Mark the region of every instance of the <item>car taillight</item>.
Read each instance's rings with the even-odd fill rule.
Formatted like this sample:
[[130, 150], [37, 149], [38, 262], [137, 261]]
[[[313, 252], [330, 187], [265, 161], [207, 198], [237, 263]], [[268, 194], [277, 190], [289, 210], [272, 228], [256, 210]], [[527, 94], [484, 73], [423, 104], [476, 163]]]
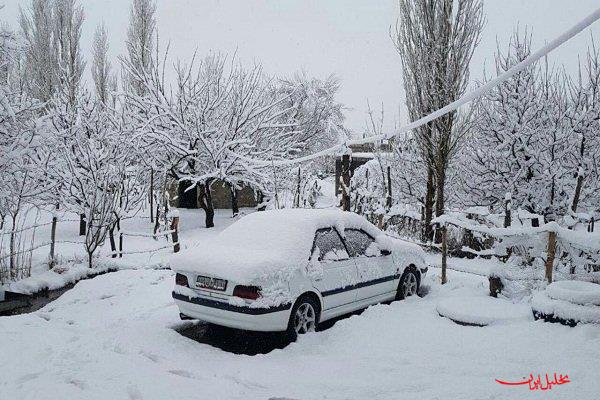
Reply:
[[234, 296], [246, 299], [255, 300], [259, 297], [260, 297], [260, 292], [261, 288], [256, 286], [248, 286], [238, 285], [234, 287], [233, 296]]
[[177, 273], [175, 279], [175, 284], [180, 286], [189, 287], [187, 276], [183, 275], [184, 274]]

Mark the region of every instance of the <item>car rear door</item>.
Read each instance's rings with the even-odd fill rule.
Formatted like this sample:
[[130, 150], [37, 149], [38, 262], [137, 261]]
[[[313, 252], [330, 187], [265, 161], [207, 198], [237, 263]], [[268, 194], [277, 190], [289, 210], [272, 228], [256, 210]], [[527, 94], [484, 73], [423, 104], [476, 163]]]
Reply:
[[373, 237], [362, 230], [354, 229], [345, 229], [345, 240], [349, 254], [355, 262], [357, 266], [358, 278], [357, 300], [362, 300], [378, 296], [395, 291], [395, 281], [397, 273], [395, 269], [392, 255], [388, 252], [381, 252]]
[[323, 299], [323, 309], [327, 310], [354, 302], [356, 298], [356, 292], [353, 287], [357, 282], [358, 275], [356, 265], [353, 260], [349, 257], [347, 250], [338, 232], [333, 228], [319, 229], [315, 235], [313, 246], [312, 255], [309, 264], [309, 275], [314, 287], [320, 291]]

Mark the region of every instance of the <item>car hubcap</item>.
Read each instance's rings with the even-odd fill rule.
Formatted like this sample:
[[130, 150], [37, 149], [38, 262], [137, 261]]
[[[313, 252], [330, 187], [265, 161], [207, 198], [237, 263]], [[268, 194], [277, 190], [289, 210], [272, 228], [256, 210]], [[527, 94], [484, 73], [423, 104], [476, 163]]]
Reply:
[[297, 310], [295, 315], [294, 322], [294, 327], [295, 331], [299, 334], [303, 334], [315, 330], [316, 314], [314, 309], [312, 305], [308, 303], [303, 303]]
[[417, 291], [417, 280], [416, 276], [412, 273], [408, 273], [405, 278], [403, 284], [403, 291], [404, 297], [415, 295]]

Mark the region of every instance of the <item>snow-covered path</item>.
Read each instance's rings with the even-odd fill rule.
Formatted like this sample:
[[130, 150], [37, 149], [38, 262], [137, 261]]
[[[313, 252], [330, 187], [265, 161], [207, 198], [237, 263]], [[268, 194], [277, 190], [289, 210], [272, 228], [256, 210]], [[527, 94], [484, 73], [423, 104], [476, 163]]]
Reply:
[[[600, 372], [597, 367], [600, 354], [600, 326], [567, 327], [539, 322], [527, 321], [481, 328], [460, 326], [436, 315], [435, 306], [440, 297], [465, 294], [486, 296], [487, 288], [484, 278], [451, 271], [449, 284], [442, 288], [435, 283], [436, 276], [429, 277], [430, 292], [427, 296], [370, 308], [360, 315], [339, 321], [330, 329], [304, 337], [283, 349], [256, 356], [236, 355], [186, 338], [172, 328], [182, 325], [170, 296], [173, 280], [171, 271], [126, 270], [79, 282], [76, 287], [45, 308], [33, 314], [0, 318], [0, 354], [4, 364], [11, 363], [0, 375], [0, 398], [37, 399], [267, 399], [271, 398], [314, 399], [394, 399], [405, 398], [432, 399], [515, 398], [541, 397], [572, 399], [593, 399], [600, 389]], [[495, 378], [516, 381], [529, 374], [567, 373], [572, 382], [544, 393], [530, 392], [526, 386], [509, 387], [496, 384]]]

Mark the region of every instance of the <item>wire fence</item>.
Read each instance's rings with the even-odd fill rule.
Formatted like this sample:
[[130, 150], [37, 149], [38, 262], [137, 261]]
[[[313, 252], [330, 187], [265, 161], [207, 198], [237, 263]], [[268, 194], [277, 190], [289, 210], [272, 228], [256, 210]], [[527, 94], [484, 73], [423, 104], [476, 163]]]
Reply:
[[[586, 231], [577, 231], [563, 227], [555, 222], [550, 222], [538, 227], [511, 227], [503, 228], [485, 225], [472, 220], [448, 215], [444, 215], [433, 221], [445, 228], [446, 252], [454, 251], [473, 257], [497, 258], [501, 263], [499, 267], [491, 272], [490, 276], [500, 278], [505, 281], [516, 280], [534, 280], [551, 282], [558, 279], [569, 279], [595, 281], [600, 282], [600, 234]], [[454, 232], [453, 242], [448, 238]]]
[[[38, 211], [35, 223], [24, 226], [17, 226], [21, 221], [17, 221], [9, 226], [5, 225], [0, 229], [0, 284], [30, 277], [33, 263], [40, 264], [47, 264], [47, 268], [52, 268], [60, 255], [58, 249], [60, 245], [69, 244], [81, 246], [81, 252], [87, 252], [86, 243], [87, 238], [85, 234], [74, 240], [58, 240], [55, 233], [58, 226], [64, 226], [69, 223], [81, 223], [80, 219], [52, 217], [56, 219], [46, 222], [37, 222], [39, 215]], [[150, 228], [156, 232], [148, 232], [130, 231], [117, 228], [116, 233], [118, 237], [118, 249], [112, 233], [105, 227], [97, 227], [92, 221], [87, 227], [107, 229], [106, 238], [100, 243], [110, 242], [111, 251], [103, 253], [103, 257], [121, 258], [128, 255], [143, 254], [153, 254], [171, 248], [175, 252], [179, 251], [180, 245], [178, 228], [179, 216], [164, 221], [172, 229], [165, 229], [164, 225], [154, 225]], [[150, 238], [156, 241], [163, 239], [169, 243], [152, 248], [124, 250], [126, 237], [137, 238]], [[39, 249], [48, 248], [48, 255], [44, 256], [38, 253]], [[145, 219], [144, 217], [132, 216], [123, 218], [120, 222], [136, 218]], [[40, 233], [40, 228], [47, 228]], [[40, 240], [41, 235], [47, 236]], [[50, 231], [49, 226], [53, 226]]]

